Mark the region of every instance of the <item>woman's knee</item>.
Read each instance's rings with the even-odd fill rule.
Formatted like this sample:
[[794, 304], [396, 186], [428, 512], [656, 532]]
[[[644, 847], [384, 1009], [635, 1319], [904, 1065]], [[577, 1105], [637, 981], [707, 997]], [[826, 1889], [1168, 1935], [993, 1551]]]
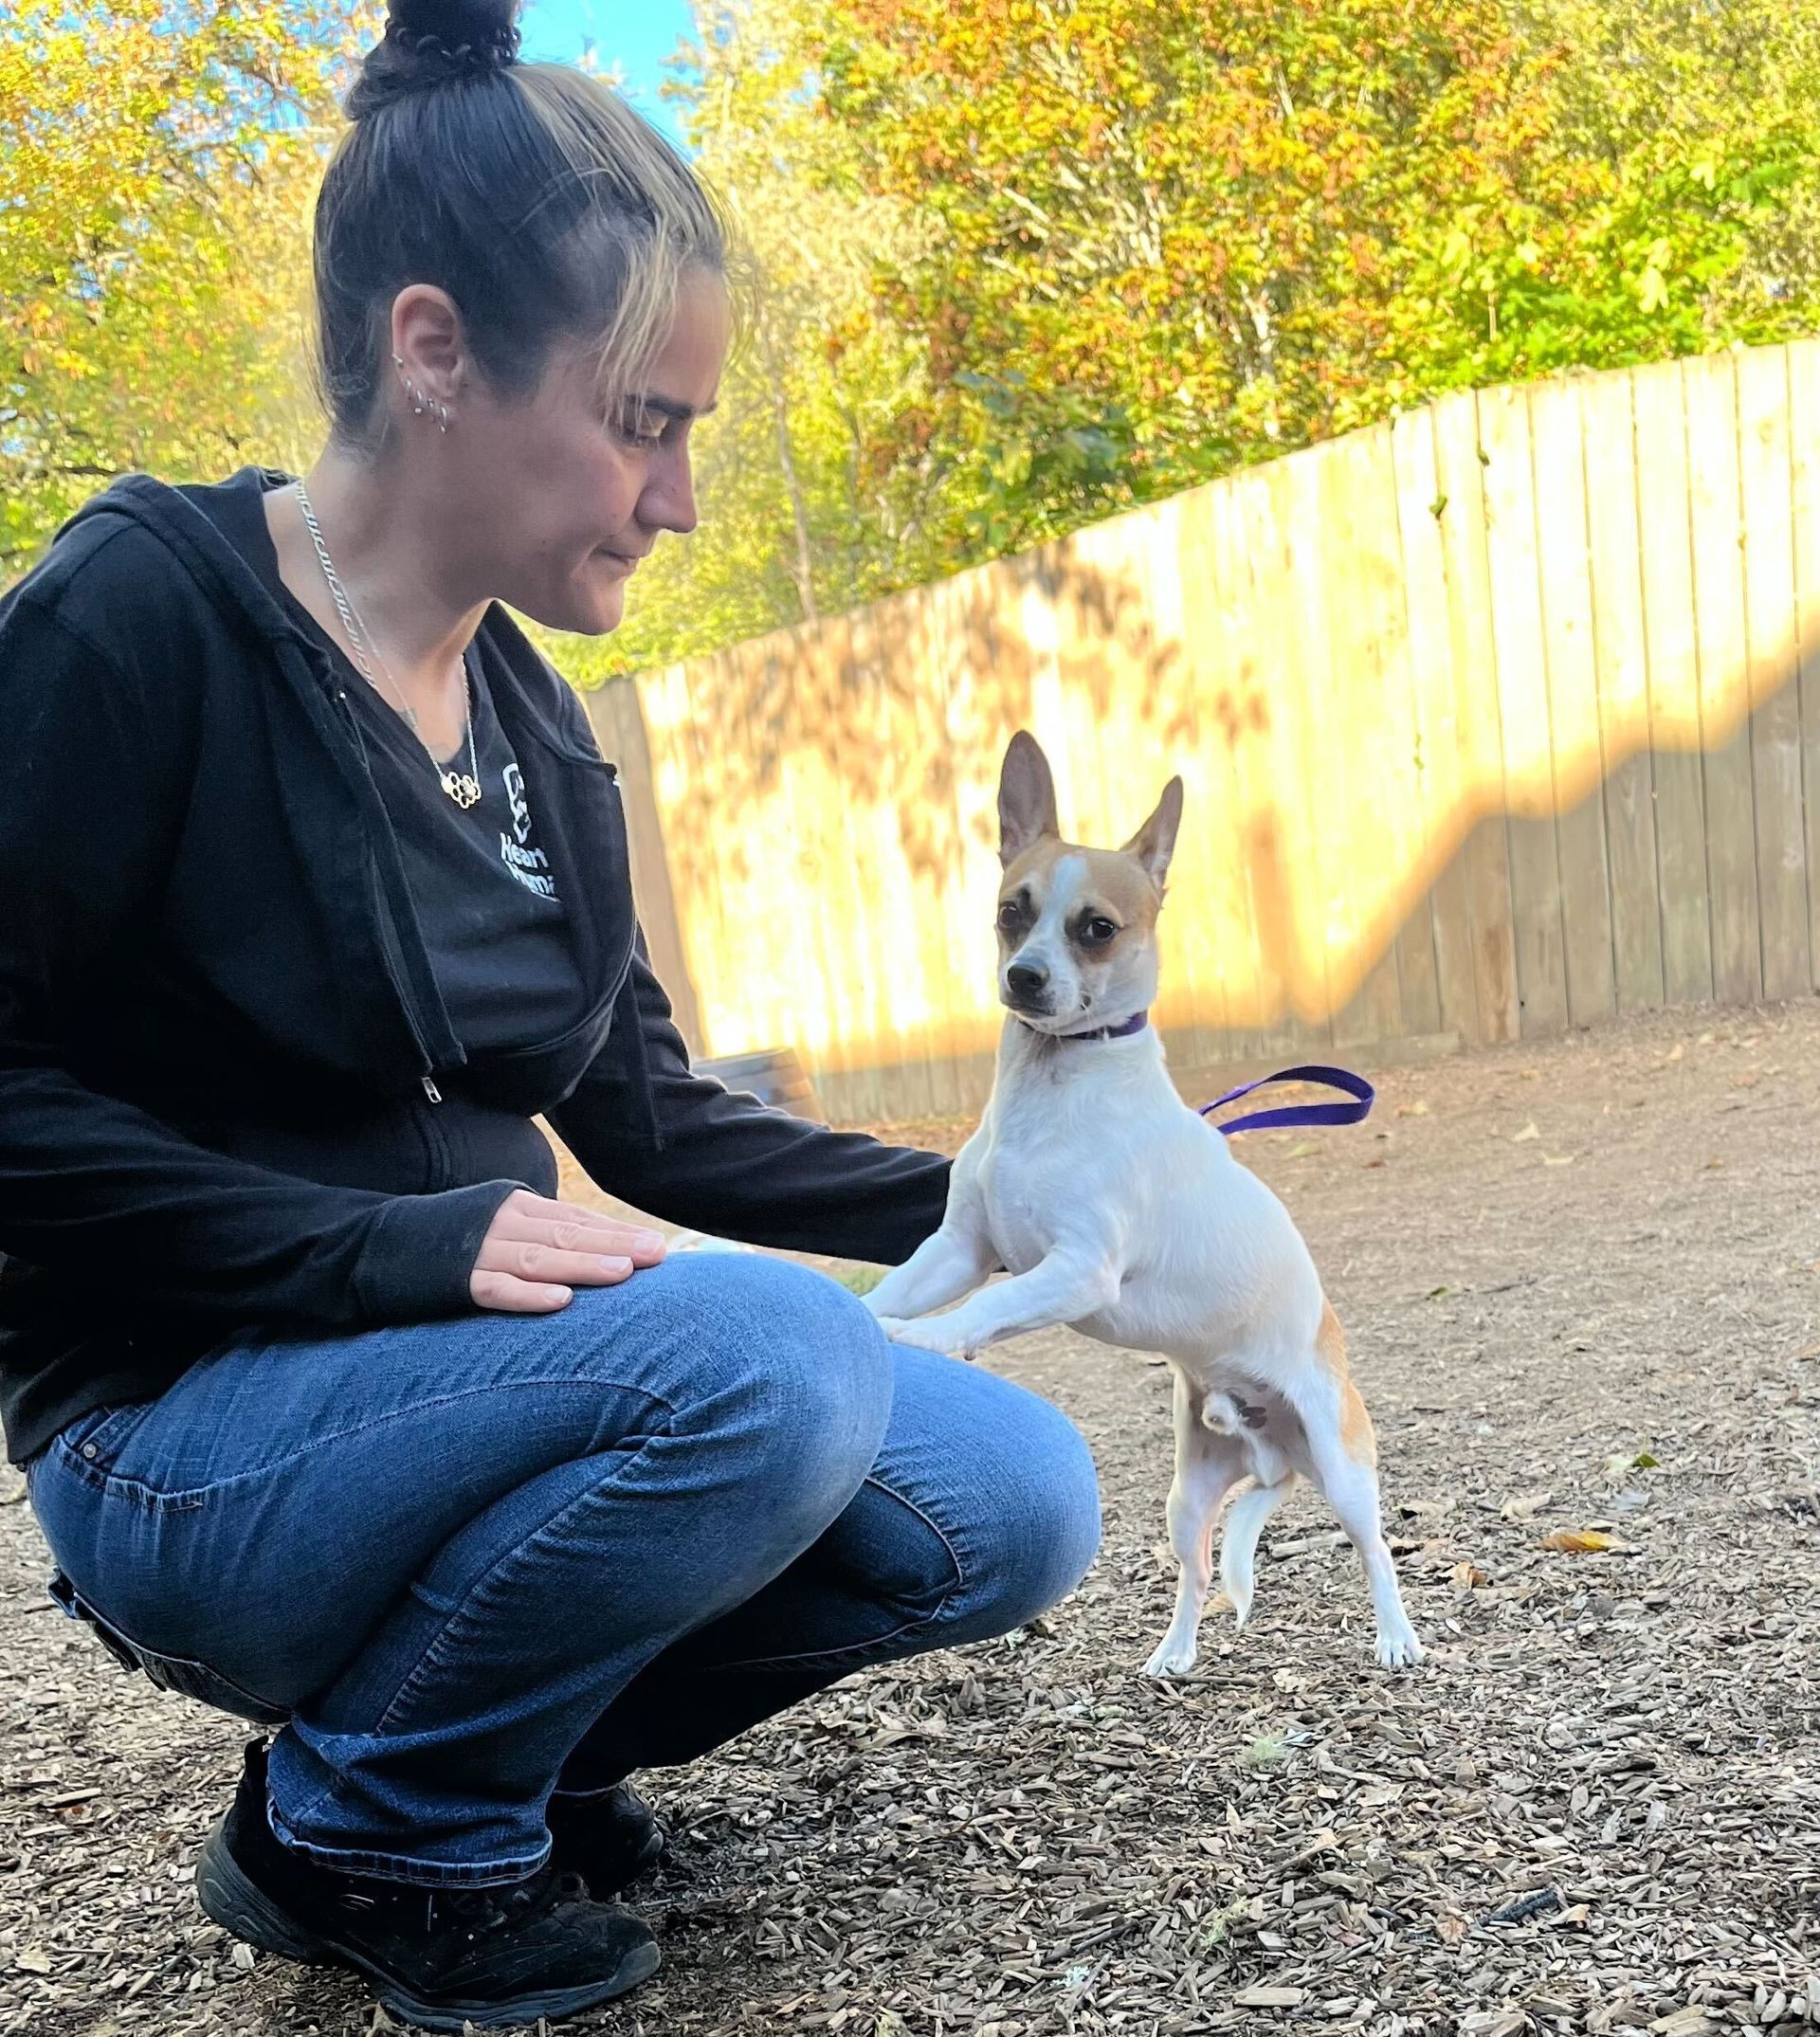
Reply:
[[768, 1510], [797, 1504], [813, 1513], [845, 1504], [870, 1468], [883, 1436], [892, 1402], [890, 1347], [866, 1309], [839, 1282], [790, 1262], [745, 1255], [685, 1255], [636, 1279], [663, 1287], [669, 1352], [664, 1383], [672, 1436], [717, 1435], [732, 1446], [743, 1479], [763, 1492]]
[[1101, 1536], [1100, 1496], [1095, 1466], [1086, 1441], [1065, 1413], [1034, 1394], [1022, 1394], [1016, 1420], [1000, 1433], [991, 1474], [975, 1484], [967, 1534], [969, 1580], [967, 1624], [982, 1635], [1008, 1631], [1030, 1620], [1065, 1596], [1081, 1582], [1098, 1553]]

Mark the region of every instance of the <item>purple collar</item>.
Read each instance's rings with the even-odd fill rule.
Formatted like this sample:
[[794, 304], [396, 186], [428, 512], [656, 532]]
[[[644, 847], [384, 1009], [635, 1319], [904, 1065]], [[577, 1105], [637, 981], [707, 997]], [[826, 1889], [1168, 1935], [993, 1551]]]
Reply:
[[[1255, 1129], [1357, 1123], [1369, 1115], [1375, 1099], [1374, 1087], [1364, 1077], [1341, 1068], [1314, 1064], [1285, 1069], [1237, 1087], [1197, 1110], [1202, 1118], [1264, 1087], [1279, 1083], [1309, 1083], [1338, 1089], [1354, 1100], [1348, 1103], [1289, 1105], [1214, 1124], [1224, 1137]], [[1043, 1036], [1068, 1041], [1096, 1041], [1128, 1037], [1145, 1028], [1149, 1014], [1141, 1010], [1122, 1023], [1076, 1033]]]
[[[1148, 1022], [1148, 1012], [1140, 1010], [1125, 1021], [1114, 1026], [1105, 1027], [1076, 1033], [1046, 1036], [1050, 1038], [1070, 1041], [1096, 1041], [1128, 1037], [1143, 1029]], [[1026, 1024], [1028, 1029], [1038, 1031], [1020, 1017], [1019, 1023]]]

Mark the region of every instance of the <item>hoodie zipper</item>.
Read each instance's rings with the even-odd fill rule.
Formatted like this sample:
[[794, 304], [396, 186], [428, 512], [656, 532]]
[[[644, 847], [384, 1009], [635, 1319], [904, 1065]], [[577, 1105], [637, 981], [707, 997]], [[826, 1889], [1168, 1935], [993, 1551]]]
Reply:
[[[418, 1024], [410, 998], [402, 981], [402, 973], [395, 944], [395, 932], [389, 908], [382, 898], [378, 900], [382, 936], [401, 1009], [423, 1064], [419, 1079], [424, 1093], [430, 1103], [441, 1104], [445, 1099], [434, 1078], [434, 1064]], [[344, 688], [337, 684], [335, 688], [336, 700], [346, 718], [356, 746], [364, 759], [365, 746], [356, 718]]]

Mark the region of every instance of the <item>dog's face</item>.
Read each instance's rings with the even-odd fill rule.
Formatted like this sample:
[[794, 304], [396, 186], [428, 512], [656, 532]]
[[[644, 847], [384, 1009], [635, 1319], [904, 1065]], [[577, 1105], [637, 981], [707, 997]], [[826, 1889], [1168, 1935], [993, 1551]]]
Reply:
[[1149, 1007], [1156, 994], [1157, 973], [1155, 929], [1181, 811], [1182, 781], [1173, 778], [1144, 827], [1119, 851], [1097, 850], [1065, 843], [1060, 839], [1052, 775], [1035, 739], [1020, 730], [1007, 750], [999, 790], [1003, 877], [997, 907], [1000, 1001], [1033, 1029], [1057, 1035], [1119, 1022]]

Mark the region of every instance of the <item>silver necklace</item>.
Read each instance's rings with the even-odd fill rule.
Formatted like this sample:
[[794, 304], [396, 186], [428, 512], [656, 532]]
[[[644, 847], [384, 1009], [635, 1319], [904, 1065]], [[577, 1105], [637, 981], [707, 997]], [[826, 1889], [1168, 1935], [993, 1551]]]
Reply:
[[364, 677], [375, 692], [386, 698], [373, 670], [374, 660], [384, 672], [404, 717], [429, 757], [445, 793], [464, 811], [479, 802], [482, 796], [474, 742], [471, 694], [464, 660], [464, 684], [465, 733], [469, 770], [464, 773], [444, 766], [424, 739], [418, 718], [355, 609], [333, 564], [301, 479], [292, 484], [344, 631]]

